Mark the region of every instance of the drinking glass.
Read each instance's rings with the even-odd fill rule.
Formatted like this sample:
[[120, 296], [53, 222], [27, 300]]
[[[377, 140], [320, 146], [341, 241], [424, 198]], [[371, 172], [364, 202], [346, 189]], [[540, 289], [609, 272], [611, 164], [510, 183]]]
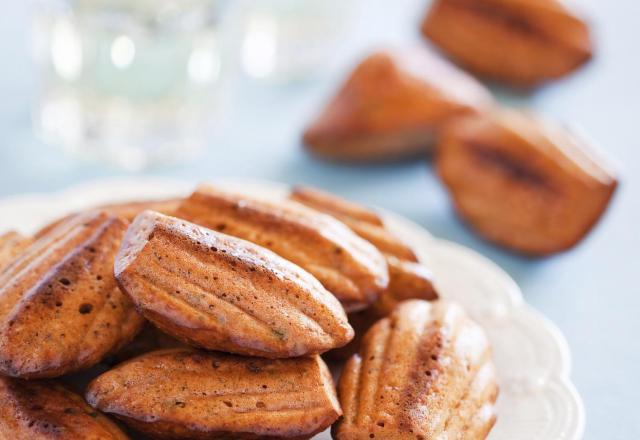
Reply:
[[219, 25], [225, 2], [220, 0], [43, 0], [36, 3], [33, 31], [35, 54], [41, 73], [41, 92], [34, 116], [35, 128], [45, 141], [84, 156], [106, 161], [131, 169], [136, 169], [192, 158], [204, 145], [209, 121], [218, 101], [221, 81], [222, 63]]

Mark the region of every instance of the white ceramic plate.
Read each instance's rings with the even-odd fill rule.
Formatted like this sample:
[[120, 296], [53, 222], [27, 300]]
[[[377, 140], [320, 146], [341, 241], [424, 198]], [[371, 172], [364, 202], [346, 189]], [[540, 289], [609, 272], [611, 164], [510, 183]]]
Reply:
[[[383, 212], [387, 225], [413, 246], [419, 255], [433, 270], [437, 286], [443, 297], [458, 301], [466, 306], [472, 316], [485, 327], [492, 342], [501, 390], [497, 405], [498, 421], [490, 435], [490, 440], [577, 440], [582, 438], [584, 426], [584, 411], [582, 402], [570, 380], [570, 355], [565, 339], [553, 324], [524, 302], [520, 290], [513, 280], [495, 264], [471, 250], [447, 241], [436, 239], [418, 225], [391, 213]], [[48, 221], [70, 212], [103, 203], [128, 200], [158, 198], [185, 195], [194, 187], [193, 183], [160, 179], [119, 179], [95, 182], [74, 187], [59, 193], [21, 195], [0, 200], [0, 232], [9, 229], [31, 232]], [[262, 182], [224, 182], [219, 184], [243, 192], [265, 197], [282, 197], [287, 191], [287, 186]], [[331, 439], [328, 433], [322, 433], [315, 438], [324, 440]]]

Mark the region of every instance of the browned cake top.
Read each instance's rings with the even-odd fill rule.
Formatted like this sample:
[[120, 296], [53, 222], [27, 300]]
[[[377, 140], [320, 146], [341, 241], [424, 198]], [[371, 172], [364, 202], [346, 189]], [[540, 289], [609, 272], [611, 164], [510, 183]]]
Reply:
[[381, 252], [411, 261], [417, 261], [417, 257], [411, 248], [401, 240], [386, 229], [382, 220], [376, 213], [362, 206], [317, 189], [309, 187], [295, 187], [291, 193], [290, 198], [311, 208], [331, 215], [343, 222], [357, 234], [377, 247]]
[[353, 332], [339, 303], [315, 278], [297, 266], [266, 249], [241, 239], [216, 232], [180, 219], [146, 211], [138, 216], [128, 231], [116, 261], [115, 273], [123, 289], [128, 292], [144, 315], [168, 333], [202, 347], [237, 353], [270, 357], [285, 357], [324, 352], [328, 349], [346, 344], [353, 337]]
[[450, 57], [475, 73], [520, 87], [532, 87], [567, 74], [579, 67], [591, 58], [593, 50], [588, 24], [567, 7], [567, 2], [555, 0], [437, 0], [432, 3], [422, 26], [422, 33], [436, 44]]
[[297, 187], [292, 190], [290, 198], [318, 210], [335, 216], [346, 224], [356, 233], [376, 246], [385, 256], [389, 272], [389, 284], [386, 290], [380, 295], [378, 299], [365, 313], [371, 313], [376, 317], [382, 317], [391, 312], [400, 301], [407, 299], [424, 299], [429, 300], [436, 299], [437, 295], [433, 282], [433, 276], [430, 270], [418, 262], [417, 256], [411, 248], [387, 229], [376, 213], [360, 205], [350, 202], [332, 194], [310, 187]]
[[338, 218], [342, 218], [355, 220], [379, 226], [384, 226], [383, 221], [376, 212], [361, 205], [341, 198], [331, 193], [315, 188], [308, 186], [297, 186], [292, 189], [290, 197], [293, 200], [334, 216]]
[[118, 289], [113, 273], [114, 258], [126, 228], [126, 223], [106, 213], [94, 211], [78, 215], [64, 222], [24, 250], [8, 268], [0, 274], [0, 371], [4, 374], [22, 377], [52, 377], [93, 365], [105, 355], [133, 337], [142, 321], [133, 308], [132, 303]]
[[492, 96], [478, 81], [423, 47], [415, 47], [378, 51], [365, 58], [354, 70], [341, 88], [320, 115], [305, 132], [305, 141], [312, 144], [332, 139], [336, 141], [369, 134], [404, 133], [408, 130], [425, 129], [433, 130], [453, 116], [485, 109], [493, 104]]
[[88, 387], [87, 400], [92, 406], [119, 417], [145, 432], [166, 437], [171, 433], [177, 438], [233, 439], [238, 438], [307, 438], [329, 426], [341, 413], [330, 374], [319, 356], [277, 360], [270, 360], [183, 349], [153, 352], [124, 363], [94, 380]]
[[[148, 209], [163, 213], [163, 214], [172, 215], [179, 205], [182, 199], [175, 198], [173, 199], [144, 200], [106, 204], [93, 208], [93, 209], [107, 212], [112, 215], [131, 221], [141, 212]], [[63, 222], [79, 213], [73, 213], [48, 223], [33, 235], [37, 238], [47, 233]]]
[[389, 317], [379, 321], [367, 332], [358, 355], [354, 355], [345, 366], [339, 387], [339, 394], [345, 417], [334, 427], [334, 437], [338, 439], [421, 439], [452, 438], [483, 439], [494, 422], [493, 406], [497, 393], [494, 370], [487, 339], [481, 328], [469, 319], [460, 307], [451, 303], [411, 300], [402, 303]]
[[129, 439], [116, 425], [101, 414], [86, 404], [82, 398], [54, 382], [48, 381], [39, 382], [18, 380], [0, 376], [0, 438], [16, 440], [79, 440], [124, 440]]
[[605, 159], [593, 151], [591, 147], [565, 130], [532, 115], [514, 111], [500, 111], [458, 121], [447, 130], [438, 146], [437, 171], [450, 191], [458, 212], [487, 238], [519, 251], [536, 255], [543, 255], [568, 248], [581, 239], [597, 221], [606, 207], [617, 185], [616, 179]]
[[373, 302], [388, 283], [388, 273], [385, 259], [376, 248], [358, 236], [338, 220], [291, 201], [267, 201], [222, 191], [210, 186], [202, 185], [179, 207], [176, 216], [224, 233], [239, 237], [265, 247], [305, 269], [321, 281], [324, 286], [337, 297], [348, 310], [360, 309]]

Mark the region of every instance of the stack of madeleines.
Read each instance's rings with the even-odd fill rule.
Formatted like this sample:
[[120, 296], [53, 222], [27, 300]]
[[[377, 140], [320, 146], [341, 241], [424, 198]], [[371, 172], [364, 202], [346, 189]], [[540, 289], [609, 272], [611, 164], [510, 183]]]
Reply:
[[[429, 270], [419, 262], [413, 250], [387, 230], [377, 213], [313, 188], [295, 188], [287, 200], [261, 200], [203, 184], [186, 199], [104, 206], [65, 217], [26, 237], [11, 231], [0, 238], [0, 439], [126, 439], [137, 435], [165, 439], [306, 439], [330, 427], [335, 439], [485, 439], [495, 422], [494, 406], [498, 391], [487, 337], [459, 305], [437, 299]], [[341, 371], [337, 390], [321, 354], [325, 354]]]

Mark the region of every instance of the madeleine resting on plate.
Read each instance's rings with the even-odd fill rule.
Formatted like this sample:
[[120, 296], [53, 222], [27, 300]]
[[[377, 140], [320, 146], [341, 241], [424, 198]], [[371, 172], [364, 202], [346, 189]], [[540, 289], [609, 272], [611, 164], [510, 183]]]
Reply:
[[531, 115], [514, 111], [500, 111], [458, 121], [446, 130], [438, 147], [436, 165], [438, 173], [449, 191], [457, 211], [466, 222], [486, 239], [513, 250], [531, 255], [547, 255], [568, 249], [580, 241], [596, 223], [606, 209], [617, 185], [616, 179], [605, 159], [596, 154], [586, 143], [565, 130]]
[[89, 385], [86, 395], [87, 401], [94, 407], [115, 416], [134, 428], [156, 438], [182, 439], [306, 439], [330, 426], [341, 414], [331, 376], [326, 366], [319, 356], [274, 360], [242, 357], [220, 353], [210, 353], [188, 349], [176, 349], [153, 352], [131, 360], [101, 375]]
[[349, 321], [355, 331], [354, 339], [344, 347], [330, 351], [327, 355], [334, 360], [344, 360], [358, 350], [363, 336], [369, 327], [379, 319], [391, 313], [398, 303], [407, 299], [435, 300], [438, 296], [434, 286], [432, 272], [420, 262], [411, 247], [387, 230], [381, 217], [375, 212], [355, 203], [342, 199], [335, 195], [313, 188], [300, 186], [293, 189], [290, 195], [291, 199], [337, 218], [348, 226], [356, 233], [376, 246], [385, 256], [389, 270], [389, 286], [369, 308], [348, 314]]
[[140, 312], [150, 321], [170, 335], [187, 342], [207, 349], [272, 358], [290, 357], [319, 353], [345, 345], [353, 336], [353, 331], [339, 302], [312, 276], [297, 266], [266, 249], [249, 242], [199, 226], [184, 220], [146, 210], [136, 218], [128, 230], [115, 263], [115, 275], [122, 289], [132, 298]]
[[113, 275], [114, 259], [127, 226], [127, 222], [102, 211], [90, 211], [72, 217], [43, 235], [20, 253], [8, 267], [0, 273], [0, 374], [24, 378], [43, 378], [54, 377], [90, 367], [131, 340], [144, 322], [127, 296], [120, 291]]
[[489, 344], [483, 330], [466, 316], [462, 308], [452, 303], [410, 300], [400, 304], [390, 316], [377, 322], [366, 334], [359, 352], [350, 359], [345, 366], [339, 383], [338, 392], [344, 415], [333, 427], [333, 437], [338, 440], [365, 440], [376, 439], [393, 440], [438, 439], [442, 438], [478, 440], [485, 439], [495, 422], [494, 405], [498, 392]]
[[388, 284], [388, 270], [384, 257], [373, 245], [358, 236], [342, 223], [334, 218], [288, 200], [274, 201], [261, 200], [221, 190], [208, 185], [202, 185], [180, 205], [175, 215], [205, 227], [253, 242], [268, 249], [298, 265], [316, 277], [324, 287], [336, 296], [347, 311], [363, 309], [375, 301]]
[[455, 61], [480, 75], [516, 86], [529, 88], [566, 75], [578, 68], [591, 58], [593, 50], [588, 25], [563, 2], [559, 0], [435, 0], [422, 24], [422, 33], [438, 46]]
[[70, 440], [127, 440], [128, 436], [119, 429], [117, 425], [85, 403], [83, 398], [52, 381], [26, 381], [0, 376], [0, 440], [43, 440], [47, 439]]
[[432, 275], [428, 268], [418, 262], [418, 258], [410, 247], [386, 228], [383, 221], [375, 212], [355, 203], [342, 199], [335, 195], [310, 187], [295, 187], [291, 193], [290, 198], [309, 207], [333, 216], [348, 226], [357, 234], [377, 247], [384, 254], [389, 270], [389, 285], [368, 311], [374, 310], [379, 318], [391, 312], [400, 301], [407, 299], [421, 299], [432, 300], [438, 297], [432, 282]]
[[493, 104], [492, 96], [479, 82], [424, 47], [417, 46], [411, 48], [383, 50], [372, 54], [361, 62], [316, 119], [306, 129], [303, 140], [309, 151], [318, 156], [334, 160], [351, 161], [378, 161], [416, 156], [429, 150], [443, 125], [456, 116], [482, 111]]

